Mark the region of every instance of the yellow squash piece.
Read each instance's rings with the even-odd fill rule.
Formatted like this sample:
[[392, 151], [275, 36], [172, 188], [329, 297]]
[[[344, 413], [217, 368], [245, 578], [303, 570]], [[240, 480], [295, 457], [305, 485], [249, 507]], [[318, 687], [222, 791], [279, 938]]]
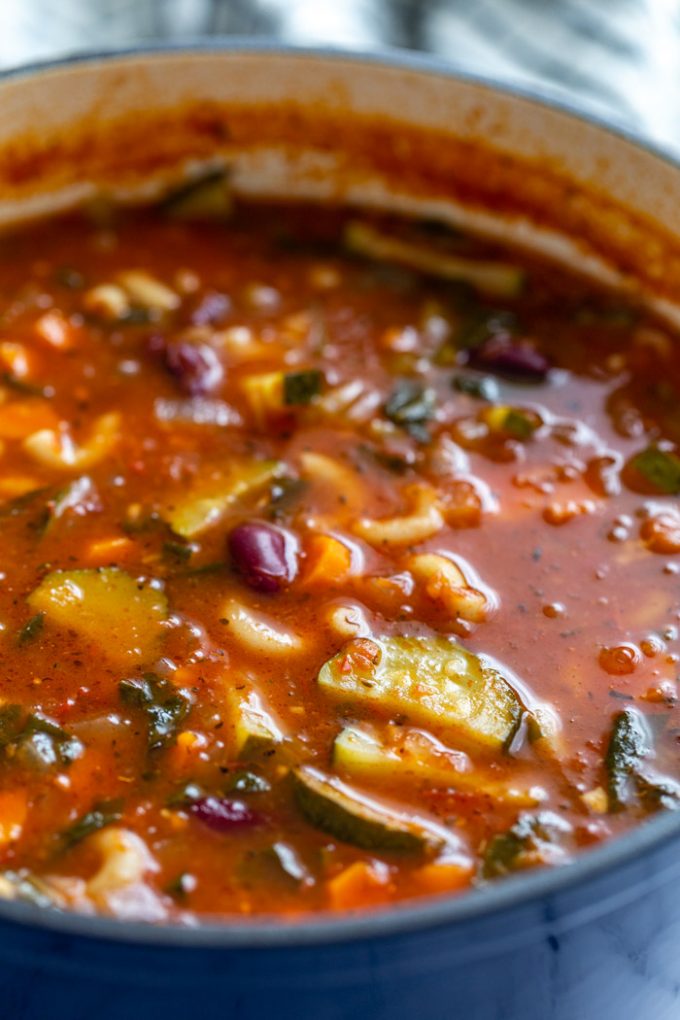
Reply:
[[[444, 637], [389, 637], [373, 641], [347, 645], [321, 668], [318, 681], [323, 690], [337, 699], [358, 704], [372, 705], [390, 715], [405, 715], [409, 721], [448, 732], [457, 741], [474, 750], [498, 751], [508, 745], [520, 723], [522, 708], [518, 695], [500, 673], [454, 641]], [[373, 648], [373, 654], [365, 654], [366, 643]]]
[[148, 585], [144, 585], [124, 571], [116, 568], [97, 568], [56, 571], [49, 573], [28, 598], [29, 605], [37, 613], [44, 613], [47, 621], [72, 631], [91, 642], [109, 658], [121, 663], [146, 662], [156, 657], [162, 634], [162, 625], [167, 616], [167, 600], [163, 593]]

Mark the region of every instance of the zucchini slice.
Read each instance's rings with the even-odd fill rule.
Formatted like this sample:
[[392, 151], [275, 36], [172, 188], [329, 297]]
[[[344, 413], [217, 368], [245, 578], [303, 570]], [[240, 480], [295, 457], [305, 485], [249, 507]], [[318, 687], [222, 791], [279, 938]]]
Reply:
[[247, 759], [269, 750], [281, 742], [284, 736], [276, 721], [264, 706], [259, 695], [250, 684], [245, 683], [229, 690], [227, 696], [228, 721], [233, 729], [233, 754], [240, 759]]
[[338, 779], [309, 766], [302, 766], [293, 771], [295, 797], [299, 809], [310, 824], [347, 843], [372, 851], [392, 851], [411, 854], [435, 853], [454, 840], [454, 836], [434, 823], [403, 816], [395, 811], [364, 796]]
[[166, 596], [158, 589], [143, 583], [119, 568], [94, 568], [92, 569], [58, 570], [48, 574], [28, 598], [29, 605], [35, 612], [44, 614], [46, 621], [75, 632], [95, 645], [111, 659], [129, 664], [131, 660], [144, 662], [154, 657], [158, 650], [168, 609]]
[[233, 463], [227, 472], [216, 478], [208, 478], [197, 483], [194, 488], [161, 511], [161, 515], [175, 534], [190, 539], [202, 533], [219, 522], [233, 504], [247, 495], [263, 488], [271, 481], [284, 473], [284, 465], [275, 460]]
[[373, 705], [388, 714], [408, 716], [409, 721], [446, 731], [459, 741], [475, 750], [498, 751], [509, 745], [521, 722], [523, 708], [517, 693], [500, 672], [450, 639], [443, 637], [388, 637], [378, 640], [361, 639], [346, 646], [322, 666], [317, 681], [329, 695], [352, 704]]
[[382, 742], [379, 737], [359, 726], [347, 726], [336, 736], [333, 746], [333, 764], [341, 773], [367, 781], [376, 781], [397, 779], [404, 784], [427, 784], [430, 788], [453, 789], [476, 793], [501, 803], [523, 808], [536, 806], [542, 800], [539, 788], [521, 789], [491, 778], [481, 770], [472, 767], [466, 755], [447, 748], [430, 736], [419, 731], [404, 732], [398, 743], [392, 745]]
[[513, 297], [521, 293], [526, 280], [526, 272], [518, 266], [508, 263], [467, 258], [439, 251], [431, 247], [402, 240], [380, 231], [361, 221], [352, 221], [347, 226], [344, 239], [346, 248], [350, 251], [375, 260], [398, 263], [406, 267], [441, 279], [465, 282], [480, 292], [497, 297]]

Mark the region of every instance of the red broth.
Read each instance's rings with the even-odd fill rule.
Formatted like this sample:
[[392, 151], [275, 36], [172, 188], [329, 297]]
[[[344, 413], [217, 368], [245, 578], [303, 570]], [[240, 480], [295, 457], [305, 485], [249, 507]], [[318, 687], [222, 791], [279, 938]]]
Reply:
[[0, 711], [0, 894], [63, 908], [154, 920], [356, 909], [481, 886], [526, 868], [567, 864], [574, 855], [680, 803], [677, 694], [679, 617], [680, 363], [671, 333], [636, 306], [556, 268], [432, 224], [302, 206], [237, 204], [228, 217], [207, 222], [183, 196], [158, 209], [62, 218], [0, 241], [0, 393], [3, 674]]

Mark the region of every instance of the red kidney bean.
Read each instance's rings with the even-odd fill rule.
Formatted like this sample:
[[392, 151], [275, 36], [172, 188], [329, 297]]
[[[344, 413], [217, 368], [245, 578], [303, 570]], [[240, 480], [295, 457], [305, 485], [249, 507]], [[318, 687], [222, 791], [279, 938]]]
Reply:
[[188, 810], [192, 815], [208, 827], [216, 832], [225, 833], [233, 832], [261, 825], [264, 820], [260, 814], [254, 811], [244, 802], [216, 796], [208, 796], [197, 800], [189, 805]]
[[239, 525], [230, 533], [228, 543], [232, 562], [247, 584], [258, 591], [272, 593], [278, 591], [293, 580], [297, 572], [297, 551], [295, 539], [287, 532], [282, 529], [261, 521], [249, 521]]
[[548, 360], [544, 355], [527, 344], [512, 340], [505, 334], [498, 334], [491, 337], [472, 353], [471, 362], [477, 367], [516, 378], [537, 381], [542, 381], [546, 376], [551, 366]]
[[207, 344], [184, 341], [167, 341], [163, 336], [155, 335], [147, 342], [150, 353], [161, 356], [167, 369], [177, 380], [182, 390], [192, 396], [201, 396], [213, 391], [223, 379], [224, 371], [221, 361], [215, 351]]

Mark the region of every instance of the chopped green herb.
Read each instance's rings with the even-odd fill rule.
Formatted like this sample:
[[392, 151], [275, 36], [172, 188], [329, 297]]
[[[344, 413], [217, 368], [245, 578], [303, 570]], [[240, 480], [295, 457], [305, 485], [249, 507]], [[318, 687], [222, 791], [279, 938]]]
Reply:
[[83, 745], [78, 739], [47, 718], [34, 713], [26, 715], [21, 707], [16, 705], [4, 706], [0, 714], [0, 748], [5, 750], [5, 760], [26, 767], [48, 768], [53, 767], [66, 767], [83, 753]]
[[321, 392], [323, 381], [323, 375], [318, 369], [285, 374], [283, 380], [283, 391], [284, 403], [288, 406], [309, 404], [311, 400]]
[[639, 473], [652, 488], [659, 492], [669, 494], [680, 494], [680, 458], [674, 453], [651, 446], [633, 457], [630, 462], [631, 466]]
[[163, 543], [162, 550], [165, 560], [185, 562], [189, 560], [197, 548], [195, 545], [176, 541], [167, 541]]
[[41, 633], [44, 627], [45, 616], [45, 612], [39, 612], [29, 619], [19, 631], [17, 639], [18, 644], [23, 645], [29, 643], [37, 638]]
[[462, 393], [482, 400], [492, 402], [498, 400], [499, 396], [499, 390], [498, 383], [491, 377], [475, 373], [460, 373], [453, 377], [452, 383], [453, 388]]
[[475, 313], [464, 322], [455, 341], [455, 345], [459, 349], [469, 350], [478, 348], [492, 337], [502, 334], [514, 334], [517, 329], [517, 319], [513, 313], [505, 311], [490, 312], [486, 309]]
[[410, 432], [418, 441], [427, 442], [431, 436], [423, 424], [434, 416], [436, 409], [436, 395], [434, 390], [415, 380], [403, 379], [397, 385], [384, 405], [384, 411], [388, 419]]
[[503, 422], [503, 430], [511, 437], [520, 440], [529, 439], [539, 426], [538, 420], [520, 409], [513, 409], [508, 410]]
[[120, 697], [125, 705], [141, 710], [146, 717], [149, 751], [167, 748], [174, 742], [180, 725], [189, 713], [190, 701], [187, 693], [177, 688], [172, 682], [153, 673], [146, 673], [143, 677], [122, 680], [119, 685]]
[[32, 396], [44, 399], [51, 399], [55, 392], [53, 386], [42, 386], [28, 382], [8, 372], [2, 374], [2, 382], [7, 386], [17, 392], [25, 396]]
[[62, 833], [61, 840], [64, 849], [69, 849], [92, 834], [120, 820], [122, 816], [122, 800], [107, 800], [96, 804], [92, 809], [82, 816], [71, 826]]

